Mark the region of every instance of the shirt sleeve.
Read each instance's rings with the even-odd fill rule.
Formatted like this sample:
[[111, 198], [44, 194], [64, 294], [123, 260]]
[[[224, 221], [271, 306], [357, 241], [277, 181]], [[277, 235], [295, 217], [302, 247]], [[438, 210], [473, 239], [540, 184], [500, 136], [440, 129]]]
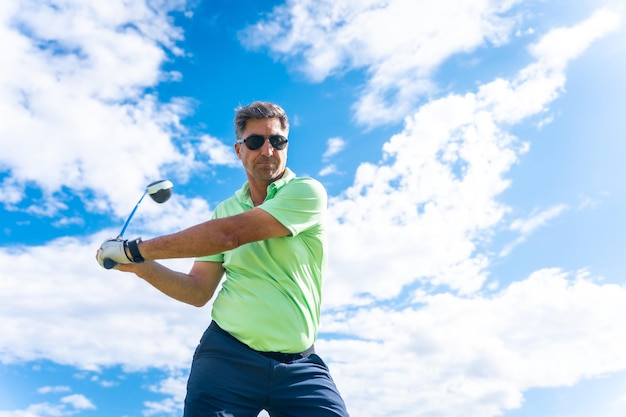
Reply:
[[311, 178], [296, 178], [284, 186], [277, 190], [274, 197], [266, 201], [258, 207], [269, 213], [290, 231], [292, 236], [296, 236], [300, 233], [323, 223], [323, 219], [326, 214], [327, 202], [327, 192], [320, 182]]

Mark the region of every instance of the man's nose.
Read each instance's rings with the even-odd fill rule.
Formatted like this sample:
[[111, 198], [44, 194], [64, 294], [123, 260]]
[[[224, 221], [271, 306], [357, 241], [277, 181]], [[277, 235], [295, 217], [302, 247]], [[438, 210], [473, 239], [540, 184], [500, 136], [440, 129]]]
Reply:
[[274, 149], [269, 140], [265, 140], [261, 148], [261, 153], [265, 156], [269, 156], [273, 155]]

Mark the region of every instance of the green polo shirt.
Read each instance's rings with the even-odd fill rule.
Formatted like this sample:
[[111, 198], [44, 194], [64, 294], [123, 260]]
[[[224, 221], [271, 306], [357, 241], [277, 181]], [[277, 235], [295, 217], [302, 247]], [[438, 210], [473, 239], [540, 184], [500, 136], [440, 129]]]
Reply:
[[[269, 185], [267, 199], [257, 207], [272, 215], [291, 232], [290, 236], [249, 243], [220, 254], [198, 258], [198, 261], [221, 262], [226, 272], [226, 278], [213, 304], [212, 317], [225, 330], [245, 344], [258, 351], [293, 353], [304, 351], [312, 345], [317, 335], [320, 313], [322, 278], [326, 252], [325, 223], [327, 203], [327, 194], [320, 182], [310, 178], [299, 178], [287, 168], [282, 178]], [[249, 186], [247, 182], [234, 195], [217, 206], [212, 218], [221, 218], [238, 214], [254, 207], [249, 192]]]

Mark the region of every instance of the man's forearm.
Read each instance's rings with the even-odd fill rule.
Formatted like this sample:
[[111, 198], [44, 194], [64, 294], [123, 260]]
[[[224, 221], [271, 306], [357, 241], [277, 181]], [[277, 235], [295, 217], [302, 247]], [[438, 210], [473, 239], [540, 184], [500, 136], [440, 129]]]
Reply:
[[176, 233], [162, 236], [141, 242], [138, 246], [141, 254], [145, 260], [151, 260], [181, 258], [189, 258], [217, 254], [237, 247], [236, 235], [233, 231], [234, 225], [233, 219], [219, 219], [202, 223]]
[[179, 301], [198, 307], [205, 305], [212, 297], [217, 286], [210, 286], [202, 285], [198, 279], [192, 275], [174, 271], [154, 261], [148, 261], [141, 264], [130, 264], [117, 266], [120, 270], [134, 273], [164, 294]]
[[176, 233], [147, 240], [138, 245], [139, 251], [145, 260], [151, 260], [181, 258], [188, 258], [218, 254], [230, 250], [246, 243], [290, 235], [290, 231], [273, 217], [263, 210], [256, 208], [234, 216], [211, 220], [191, 227]]

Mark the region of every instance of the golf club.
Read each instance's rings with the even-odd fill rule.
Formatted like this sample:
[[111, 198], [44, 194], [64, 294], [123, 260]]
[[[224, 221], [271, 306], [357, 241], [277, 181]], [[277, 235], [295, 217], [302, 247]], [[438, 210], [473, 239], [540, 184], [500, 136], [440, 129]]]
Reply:
[[[159, 180], [149, 184], [131, 212], [119, 234], [117, 239], [122, 239], [125, 232], [138, 207], [146, 195], [146, 194], [150, 196], [152, 200], [160, 204], [164, 203], [171, 197], [173, 184], [170, 180]], [[108, 257], [103, 262], [105, 269], [112, 269], [117, 263]]]

